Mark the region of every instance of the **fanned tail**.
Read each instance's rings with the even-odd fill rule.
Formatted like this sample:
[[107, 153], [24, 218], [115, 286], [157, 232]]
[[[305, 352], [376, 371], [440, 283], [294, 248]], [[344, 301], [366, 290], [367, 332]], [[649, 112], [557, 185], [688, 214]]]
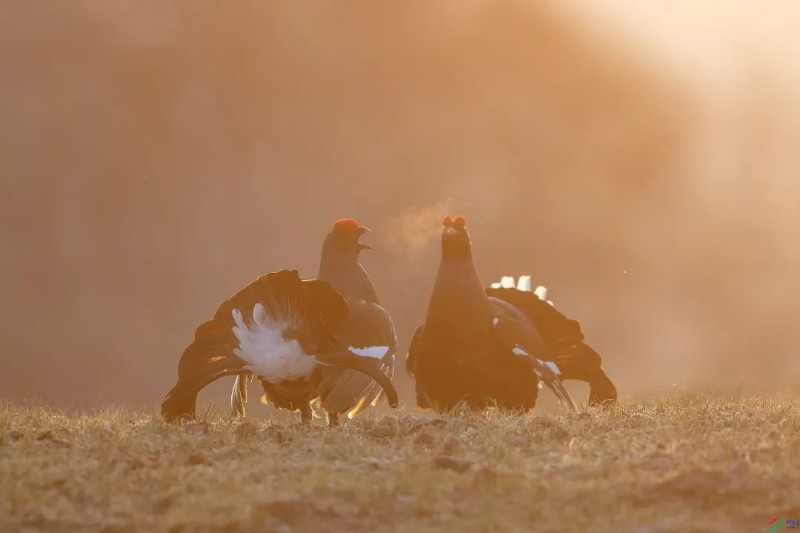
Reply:
[[207, 359], [205, 363], [184, 372], [179, 378], [177, 383], [167, 394], [162, 403], [161, 412], [164, 419], [170, 422], [185, 419], [193, 419], [195, 415], [196, 398], [199, 391], [212, 382], [222, 377], [241, 373], [245, 370], [244, 362], [235, 355], [220, 355]]
[[[196, 398], [200, 390], [215, 380], [228, 375], [240, 375], [248, 371], [248, 363], [239, 356], [240, 339], [234, 330], [241, 330], [242, 310], [255, 313], [261, 318], [268, 317], [270, 321], [293, 325], [292, 335], [308, 354], [337, 348], [335, 331], [340, 328], [347, 313], [348, 306], [345, 300], [327, 284], [314, 280], [302, 280], [296, 271], [285, 270], [262, 276], [219, 306], [213, 319], [197, 327], [194, 340], [185, 350], [178, 364], [178, 381], [163, 400], [161, 411], [164, 419], [170, 421], [194, 417]], [[245, 391], [239, 387], [241, 414], [244, 414]], [[237, 383], [244, 386], [245, 380], [243, 376]]]

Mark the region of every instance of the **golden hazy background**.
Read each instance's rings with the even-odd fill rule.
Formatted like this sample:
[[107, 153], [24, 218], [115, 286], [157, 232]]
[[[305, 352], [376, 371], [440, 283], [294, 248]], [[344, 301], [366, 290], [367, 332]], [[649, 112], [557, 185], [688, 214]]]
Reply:
[[[374, 230], [364, 262], [398, 328], [403, 358], [411, 334], [424, 315], [438, 260], [439, 220], [447, 212], [467, 215], [480, 274], [487, 284], [503, 275], [529, 274], [548, 287], [559, 309], [580, 320], [623, 394], [649, 394], [677, 387], [792, 387], [800, 376], [798, 311], [800, 242], [794, 236], [800, 217], [800, 6], [797, 2], [637, 1], [327, 3], [112, 0], [53, 2], [10, 0], [0, 10], [0, 235], [1, 353], [0, 398], [37, 398], [58, 405], [157, 404], [175, 379], [177, 359], [198, 325], [229, 295], [261, 273], [287, 267], [315, 276], [321, 240], [333, 218], [354, 217]], [[395, 380], [409, 403], [411, 387], [400, 362]]]

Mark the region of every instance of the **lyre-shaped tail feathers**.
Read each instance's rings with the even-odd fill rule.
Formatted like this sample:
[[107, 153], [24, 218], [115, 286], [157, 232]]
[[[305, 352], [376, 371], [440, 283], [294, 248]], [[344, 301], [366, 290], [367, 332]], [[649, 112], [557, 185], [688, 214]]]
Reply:
[[178, 381], [162, 402], [162, 416], [167, 420], [194, 417], [196, 397], [200, 390], [211, 382], [224, 376], [241, 374], [247, 370], [247, 365], [236, 353], [239, 342], [234, 332], [235, 326], [234, 311], [246, 310], [248, 314], [255, 310], [268, 316], [271, 320], [287, 323], [294, 329], [293, 333], [304, 349], [323, 352], [335, 349], [337, 345], [336, 332], [341, 326], [347, 314], [348, 306], [344, 298], [327, 284], [314, 280], [301, 280], [297, 272], [285, 270], [261, 276], [218, 307], [213, 320], [206, 322], [196, 329], [194, 340], [185, 350], [178, 365]]

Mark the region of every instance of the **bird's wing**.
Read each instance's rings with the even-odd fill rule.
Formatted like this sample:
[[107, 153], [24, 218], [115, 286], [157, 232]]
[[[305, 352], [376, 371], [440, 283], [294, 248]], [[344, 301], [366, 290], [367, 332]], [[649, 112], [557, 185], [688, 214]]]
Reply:
[[490, 302], [494, 311], [493, 322], [495, 333], [502, 343], [517, 356], [526, 360], [541, 382], [548, 386], [558, 398], [577, 411], [577, 407], [561, 382], [559, 368], [552, 360], [552, 356], [548, 347], [536, 330], [532, 323], [528, 320], [515, 309], [511, 308], [503, 302], [490, 297]]
[[518, 320], [524, 319], [531, 324], [549, 352], [539, 351], [539, 358], [556, 373], [561, 380], [578, 380], [588, 382], [591, 388], [590, 404], [598, 404], [615, 401], [617, 395], [615, 386], [603, 369], [601, 356], [584, 342], [585, 337], [578, 322], [568, 318], [557, 310], [552, 303], [546, 300], [546, 294], [508, 288], [490, 288], [485, 291], [496, 308]]
[[367, 405], [378, 400], [381, 388], [385, 389], [390, 404], [397, 405], [396, 391], [388, 389], [384, 384], [389, 383], [394, 371], [397, 341], [393, 323], [387, 311], [377, 304], [361, 301], [351, 302], [349, 315], [341, 334], [342, 348], [348, 353], [350, 358], [360, 360], [364, 368], [373, 368], [386, 378], [377, 377], [384, 383], [376, 382], [374, 373], [371, 377], [365, 373], [343, 368], [327, 368], [320, 389], [320, 406], [328, 412], [339, 414], [349, 410], [348, 416], [352, 417]]
[[220, 377], [245, 373], [251, 367], [247, 348], [250, 343], [262, 342], [265, 337], [258, 337], [258, 328], [280, 327], [275, 342], [284, 342], [288, 339], [297, 341], [305, 353], [310, 354], [337, 349], [336, 331], [341, 329], [348, 311], [348, 303], [326, 283], [314, 280], [301, 280], [297, 272], [285, 270], [262, 276], [239, 291], [218, 307], [213, 319], [197, 327], [193, 341], [183, 353], [178, 364], [178, 381], [162, 402], [162, 416], [168, 420], [194, 417], [197, 393], [204, 387]]
[[420, 341], [424, 328], [424, 324], [416, 329], [409, 346], [406, 358], [406, 371], [409, 377], [415, 380], [415, 368], [417, 352], [419, 348]]
[[579, 323], [568, 318], [557, 310], [554, 306], [542, 299], [534, 292], [519, 290], [512, 288], [492, 288], [485, 290], [488, 296], [504, 303], [504, 305], [513, 307], [519, 313], [526, 317], [536, 328], [542, 338], [553, 353], [558, 353], [561, 349], [584, 341], [584, 336]]

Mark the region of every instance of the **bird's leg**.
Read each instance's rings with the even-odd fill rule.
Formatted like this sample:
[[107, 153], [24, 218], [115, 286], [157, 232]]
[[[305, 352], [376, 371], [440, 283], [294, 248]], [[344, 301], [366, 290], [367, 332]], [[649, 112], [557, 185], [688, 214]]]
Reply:
[[312, 420], [312, 410], [310, 404], [305, 404], [300, 407], [301, 419], [301, 423], [306, 424], [310, 424]]
[[231, 392], [230, 403], [232, 414], [235, 417], [245, 417], [245, 404], [247, 401], [247, 377], [243, 375], [237, 375]]
[[339, 415], [336, 413], [327, 412], [327, 419], [329, 427], [338, 427], [340, 424]]

